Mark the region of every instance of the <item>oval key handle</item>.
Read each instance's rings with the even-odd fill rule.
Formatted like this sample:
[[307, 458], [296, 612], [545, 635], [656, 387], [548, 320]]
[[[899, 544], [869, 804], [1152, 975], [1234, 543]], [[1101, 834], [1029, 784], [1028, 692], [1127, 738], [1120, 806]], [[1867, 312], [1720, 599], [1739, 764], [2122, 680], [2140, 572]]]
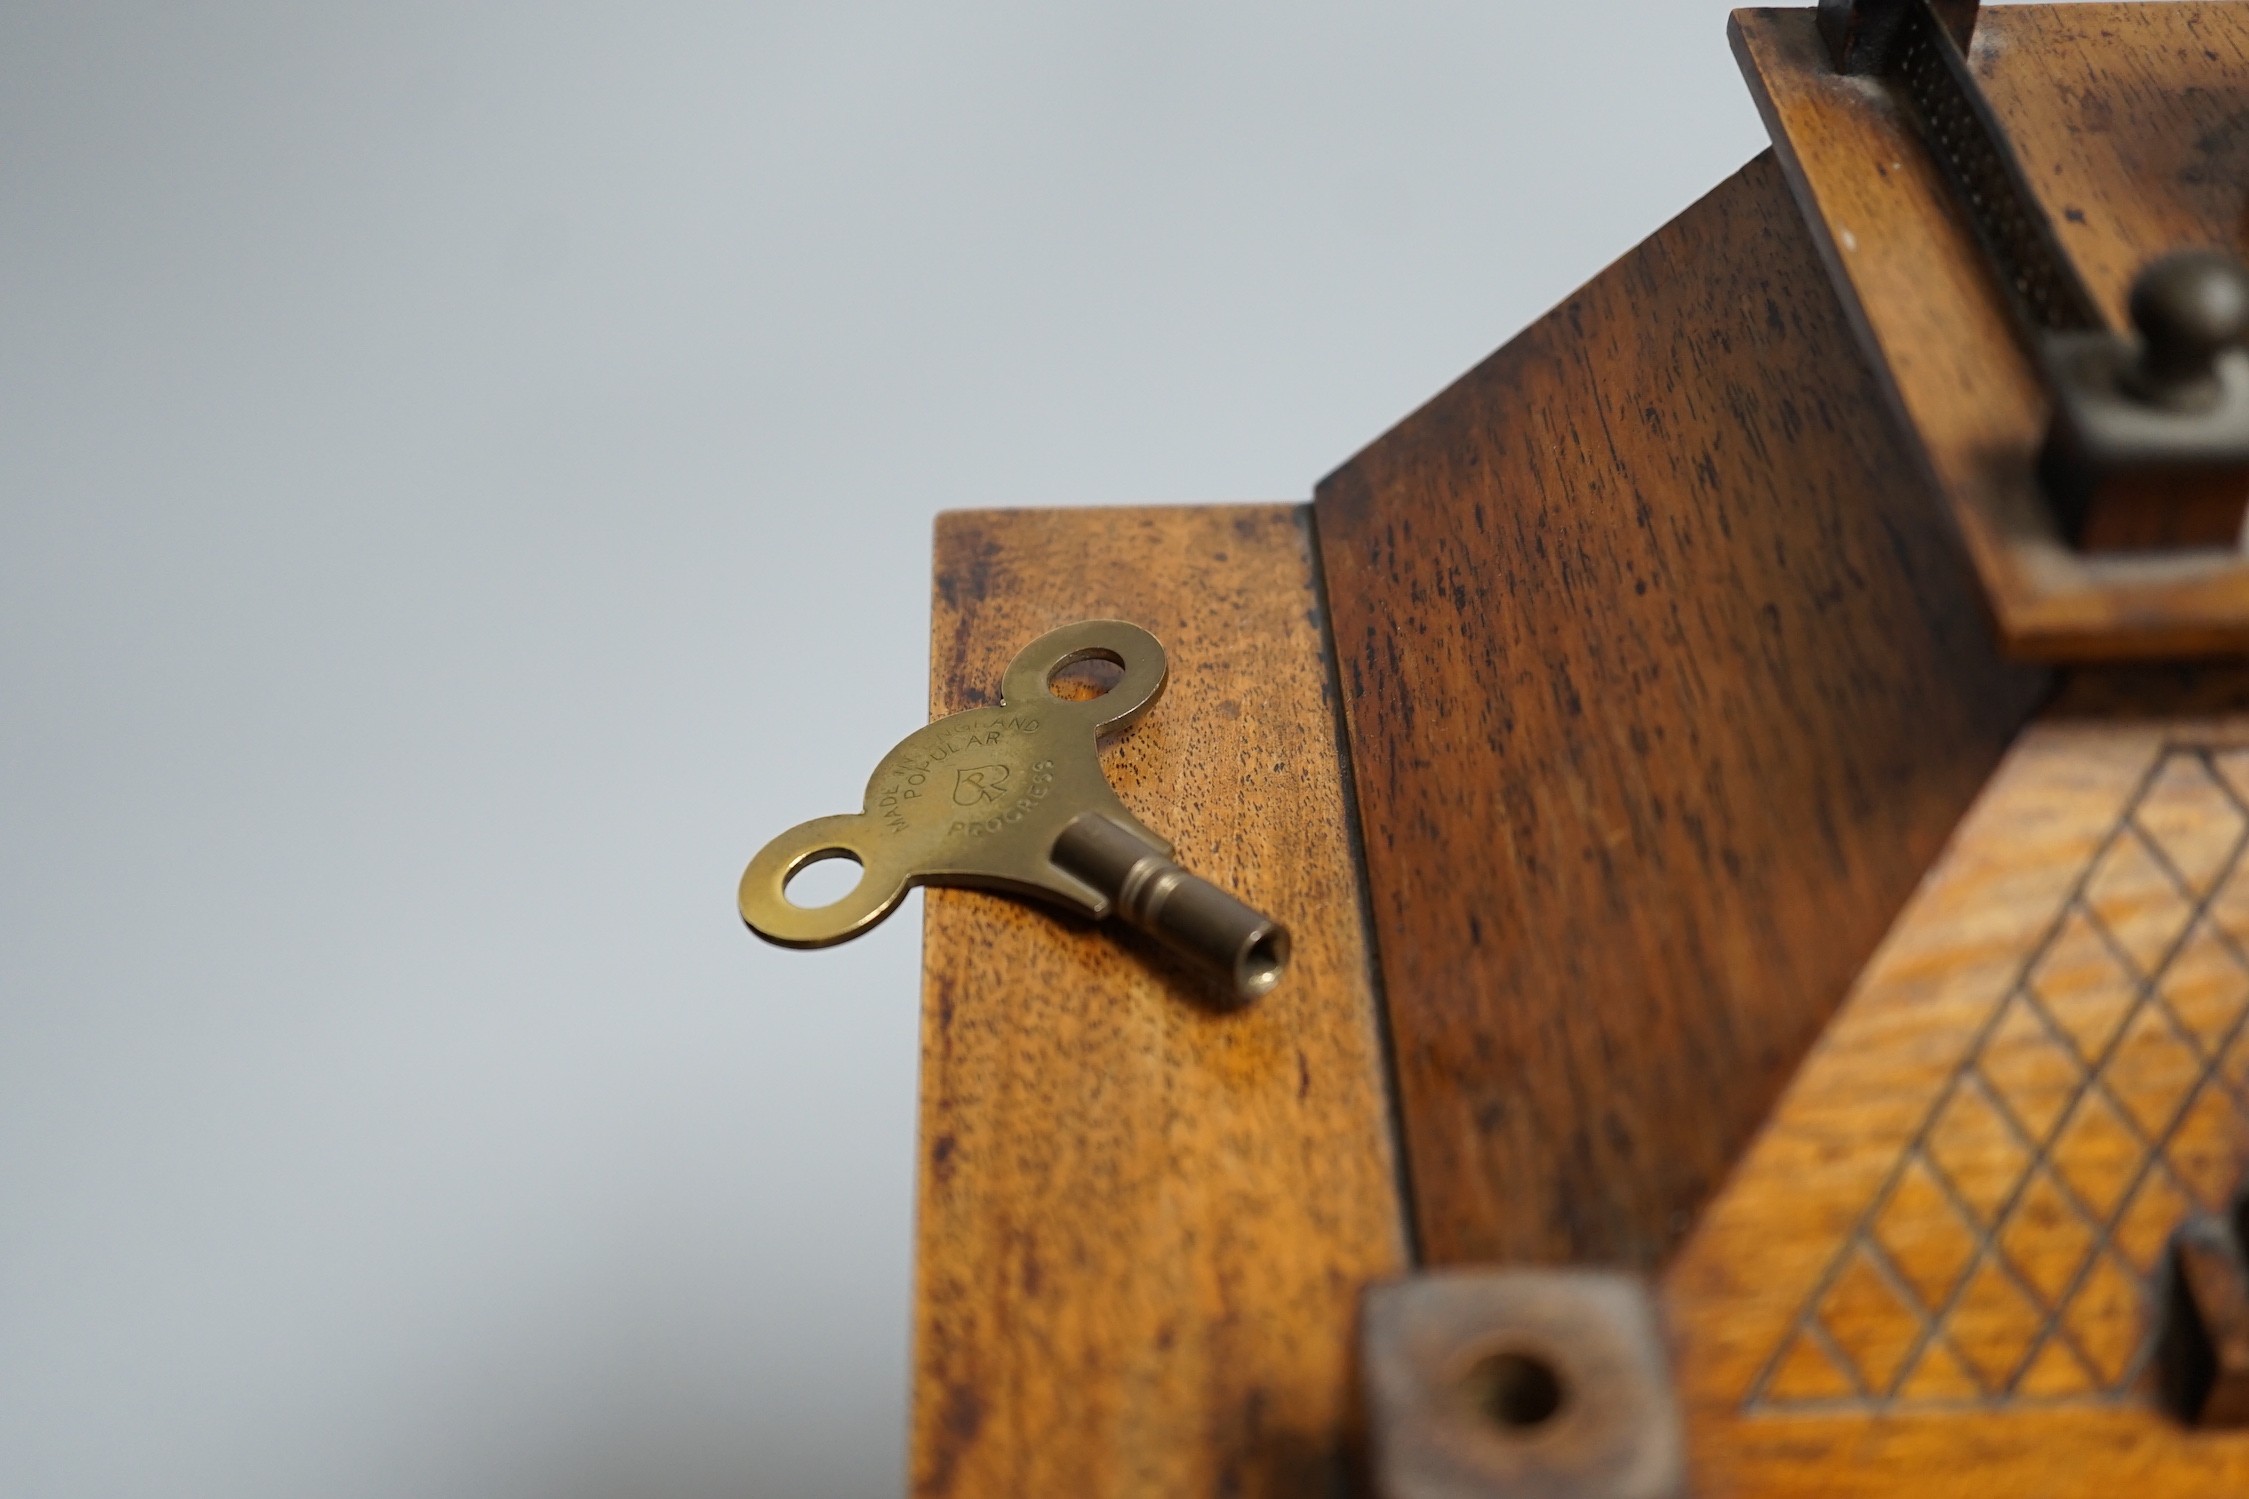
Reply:
[[[1168, 675], [1164, 649], [1148, 631], [1123, 620], [1092, 620], [1064, 626], [1038, 638], [1016, 656], [1003, 675], [1001, 705], [944, 716], [906, 737], [885, 756], [868, 783], [861, 812], [816, 818], [775, 837], [751, 860], [739, 888], [740, 915], [756, 934], [780, 945], [817, 948], [846, 940], [876, 925], [917, 883], [970, 886], [1044, 898], [1097, 920], [1115, 914], [1225, 978], [1237, 999], [1255, 998], [1276, 984], [1289, 958], [1286, 929], [1170, 861], [1171, 846], [1126, 812], [1101, 772], [1095, 743], [1100, 735], [1129, 726], [1159, 698]], [[863, 870], [855, 888], [828, 905], [805, 908], [788, 899], [787, 883], [806, 866], [829, 858], [850, 858]], [[1059, 698], [1050, 685], [1057, 672], [1088, 659], [1121, 667], [1121, 676], [1105, 694], [1083, 701]]]

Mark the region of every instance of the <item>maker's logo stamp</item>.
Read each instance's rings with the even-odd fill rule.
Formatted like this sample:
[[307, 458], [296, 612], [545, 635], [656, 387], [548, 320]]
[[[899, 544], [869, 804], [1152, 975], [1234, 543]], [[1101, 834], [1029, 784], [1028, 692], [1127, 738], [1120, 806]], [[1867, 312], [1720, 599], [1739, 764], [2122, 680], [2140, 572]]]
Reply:
[[972, 807], [1001, 799], [1006, 793], [1006, 784], [1012, 773], [1007, 765], [995, 764], [957, 770], [953, 799], [959, 806]]

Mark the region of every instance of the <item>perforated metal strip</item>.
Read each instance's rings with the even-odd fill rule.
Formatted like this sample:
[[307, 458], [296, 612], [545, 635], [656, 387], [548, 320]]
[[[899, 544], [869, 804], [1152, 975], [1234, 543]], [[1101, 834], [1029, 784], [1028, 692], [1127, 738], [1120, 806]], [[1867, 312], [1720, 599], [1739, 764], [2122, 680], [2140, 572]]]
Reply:
[[1943, 169], [2001, 284], [2007, 289], [2026, 341], [2035, 347], [2038, 333], [2102, 330], [2107, 325], [2032, 190], [2002, 126], [1986, 101], [1958, 47], [1924, 0], [1909, 0], [1882, 74], [1904, 94], [1920, 118], [1923, 137]]

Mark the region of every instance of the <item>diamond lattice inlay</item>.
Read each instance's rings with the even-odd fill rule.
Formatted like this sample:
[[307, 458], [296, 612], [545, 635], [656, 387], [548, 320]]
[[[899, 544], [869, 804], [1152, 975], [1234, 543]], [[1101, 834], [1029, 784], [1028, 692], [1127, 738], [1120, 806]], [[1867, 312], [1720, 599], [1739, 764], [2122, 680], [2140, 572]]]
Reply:
[[1752, 1409], [1835, 1405], [1903, 1407], [2117, 1398], [2133, 1384], [2147, 1355], [2148, 1312], [2167, 1236], [2189, 1212], [2218, 1204], [2241, 1186], [2249, 1140], [2249, 764], [2241, 752], [2180, 747], [2160, 755], [2005, 996], [1986, 1021], [1807, 1301], [1749, 1397]]

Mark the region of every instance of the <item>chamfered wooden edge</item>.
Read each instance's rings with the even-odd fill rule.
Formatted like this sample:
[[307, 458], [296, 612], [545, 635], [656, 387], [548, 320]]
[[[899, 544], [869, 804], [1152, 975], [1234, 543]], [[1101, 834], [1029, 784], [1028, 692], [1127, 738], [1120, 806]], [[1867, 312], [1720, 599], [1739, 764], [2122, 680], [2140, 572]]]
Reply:
[[[2048, 405], [1976, 244], [1918, 136], [1876, 79], [1837, 75], [1818, 34], [1814, 10], [1747, 9], [1734, 11], [1728, 31], [1754, 97], [1864, 353], [1974, 560], [1996, 628], [2014, 654], [2057, 661], [2239, 654], [2249, 650], [2249, 560], [2235, 553], [2079, 554], [2064, 541], [2037, 487], [2033, 467]], [[2115, 316], [2128, 275], [2147, 255], [2142, 219], [2179, 244], [2239, 242], [2239, 222], [2196, 224], [2189, 197], [2144, 165], [2184, 149], [2149, 138], [2132, 151], [2115, 147], [2113, 132], [2195, 131], [2174, 105], [2200, 97], [2203, 113], [2226, 114], [2224, 68], [2238, 69], [2249, 39], [2249, 5], [2145, 4], [1988, 7], [1977, 28], [1971, 59], [2072, 253], [2090, 274], [2096, 294]], [[2204, 164], [2225, 180], [2245, 163]], [[2085, 112], [2098, 105], [2107, 113], [2092, 129]]]
[[1761, 1499], [1800, 1494], [1978, 1499], [1993, 1494], [2142, 1494], [2157, 1499], [2249, 1492], [2249, 1432], [2188, 1432], [2157, 1404], [2152, 1365], [2167, 1236], [2190, 1214], [2225, 1204], [2249, 1163], [2249, 675], [2115, 672], [2075, 681], [2016, 743], [1861, 976], [1849, 998], [1663, 1280], [1698, 1491]]
[[1422, 1247], [1430, 1262], [1657, 1264], [1692, 1223], [2040, 693], [2044, 674], [1998, 660], [1966, 565], [1867, 377], [1777, 166], [1762, 156], [1319, 485], [1315, 503]]
[[1104, 768], [1129, 810], [1177, 844], [1179, 861], [1288, 923], [1296, 948], [1287, 979], [1247, 1010], [1230, 1014], [1143, 940], [991, 895], [938, 889], [927, 896], [911, 1469], [918, 1496], [1322, 1493], [1340, 1470], [1352, 1426], [1350, 1331], [1359, 1287], [1405, 1266], [1408, 1251], [1325, 635], [1304, 506], [948, 513], [937, 522], [931, 706], [939, 713], [995, 701], [1007, 660], [1044, 630], [1083, 617], [1125, 617], [1153, 631], [1169, 653], [1170, 684], [1148, 716], [1103, 747]]

